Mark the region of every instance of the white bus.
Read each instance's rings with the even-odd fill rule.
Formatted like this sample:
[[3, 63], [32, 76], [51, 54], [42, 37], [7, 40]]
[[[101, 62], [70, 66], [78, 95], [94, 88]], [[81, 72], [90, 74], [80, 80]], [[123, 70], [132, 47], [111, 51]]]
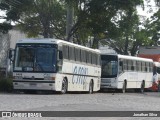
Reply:
[[120, 89], [124, 94], [126, 91], [126, 89], [137, 89], [141, 91], [142, 92], [144, 92], [144, 88], [148, 88], [152, 86], [153, 74], [153, 60], [149, 59], [142, 58], [130, 56], [123, 55], [119, 55], [117, 54], [113, 55], [101, 54], [102, 67], [101, 82], [101, 89], [106, 89], [104, 88], [113, 89]]
[[101, 73], [100, 58], [100, 51], [89, 48], [61, 40], [55, 39], [22, 39], [24, 40], [19, 40], [16, 44], [14, 59], [13, 72], [13, 85], [14, 89], [19, 90], [39, 90], [60, 91], [61, 93], [65, 93], [68, 91], [87, 91], [90, 93], [100, 90]]

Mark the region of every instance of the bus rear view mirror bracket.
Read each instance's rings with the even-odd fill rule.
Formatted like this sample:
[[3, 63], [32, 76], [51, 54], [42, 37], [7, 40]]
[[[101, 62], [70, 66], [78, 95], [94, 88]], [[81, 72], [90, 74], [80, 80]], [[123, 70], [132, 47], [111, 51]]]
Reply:
[[14, 49], [10, 49], [9, 48], [8, 57], [12, 62], [14, 60], [14, 56], [15, 50]]

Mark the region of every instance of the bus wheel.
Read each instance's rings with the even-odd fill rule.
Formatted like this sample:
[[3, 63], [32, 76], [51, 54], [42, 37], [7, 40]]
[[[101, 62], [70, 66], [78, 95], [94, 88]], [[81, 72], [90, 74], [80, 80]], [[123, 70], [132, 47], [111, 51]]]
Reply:
[[93, 94], [93, 81], [91, 80], [89, 84], [89, 89], [88, 93], [91, 94]]
[[127, 85], [126, 81], [124, 81], [122, 91], [122, 93], [126, 93], [126, 85]]
[[64, 94], [67, 92], [68, 85], [67, 84], [67, 80], [64, 78], [62, 82], [62, 86], [61, 93]]
[[144, 93], [145, 84], [144, 80], [141, 85], [140, 92], [143, 93]]

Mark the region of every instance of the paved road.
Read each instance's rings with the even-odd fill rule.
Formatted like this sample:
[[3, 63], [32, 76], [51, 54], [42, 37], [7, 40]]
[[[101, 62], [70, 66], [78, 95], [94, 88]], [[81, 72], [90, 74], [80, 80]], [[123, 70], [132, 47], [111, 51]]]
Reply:
[[[75, 94], [71, 93], [63, 95], [59, 94], [27, 94], [7, 93], [0, 93], [0, 111], [52, 111], [160, 111], [160, 93], [156, 92], [147, 92], [143, 94], [139, 93], [135, 93], [129, 92], [131, 93], [124, 93], [126, 94], [120, 93], [96, 93], [89, 95], [91, 94]], [[108, 118], [106, 119], [113, 120], [117, 120], [115, 119], [123, 120], [125, 118]], [[138, 119], [138, 118], [128, 118], [130, 119]], [[155, 120], [158, 118], [151, 118]], [[101, 119], [105, 119], [107, 118], [98, 118]], [[86, 118], [88, 119], [92, 119], [94, 118]], [[147, 119], [145, 118], [139, 118], [141, 119]], [[64, 119], [62, 118], [57, 118], [60, 119]], [[71, 118], [67, 118], [65, 119], [69, 119]], [[76, 118], [72, 118], [70, 119], [74, 119]], [[79, 119], [81, 118], [77, 118], [75, 119]], [[148, 118], [148, 120], [152, 119]], [[94, 119], [97, 120], [95, 117]], [[52, 119], [54, 118], [49, 118]]]

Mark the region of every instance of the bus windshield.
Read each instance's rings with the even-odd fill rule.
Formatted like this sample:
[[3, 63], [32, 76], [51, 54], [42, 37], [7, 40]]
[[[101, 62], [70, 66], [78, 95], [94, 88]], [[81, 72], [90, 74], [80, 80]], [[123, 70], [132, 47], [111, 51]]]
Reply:
[[32, 72], [56, 72], [56, 52], [57, 50], [55, 46], [54, 45], [46, 44], [18, 44], [16, 47], [15, 62], [14, 67], [14, 71]]
[[104, 78], [112, 78], [117, 77], [118, 67], [118, 60], [117, 56], [109, 55], [101, 55], [102, 69], [101, 77]]

